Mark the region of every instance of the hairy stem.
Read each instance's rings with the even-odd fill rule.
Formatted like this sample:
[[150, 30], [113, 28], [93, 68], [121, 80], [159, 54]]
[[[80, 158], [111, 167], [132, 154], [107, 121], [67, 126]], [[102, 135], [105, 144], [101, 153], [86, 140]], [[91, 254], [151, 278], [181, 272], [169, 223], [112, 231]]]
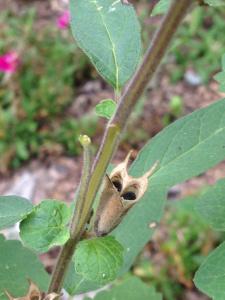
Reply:
[[65, 274], [72, 257], [75, 247], [82, 235], [89, 217], [94, 200], [106, 171], [108, 165], [119, 144], [121, 134], [125, 128], [129, 117], [146, 85], [152, 77], [160, 64], [162, 59], [166, 52], [171, 40], [190, 6], [193, 4], [194, 0], [175, 0], [164, 18], [149, 47], [139, 68], [132, 78], [125, 91], [119, 101], [116, 112], [108, 124], [105, 131], [103, 139], [92, 167], [91, 175], [89, 179], [87, 187], [83, 196], [82, 211], [78, 212], [80, 217], [74, 216], [77, 221], [70, 239], [63, 247], [58, 260], [57, 265], [52, 277], [51, 283], [49, 288], [49, 292], [60, 292]]

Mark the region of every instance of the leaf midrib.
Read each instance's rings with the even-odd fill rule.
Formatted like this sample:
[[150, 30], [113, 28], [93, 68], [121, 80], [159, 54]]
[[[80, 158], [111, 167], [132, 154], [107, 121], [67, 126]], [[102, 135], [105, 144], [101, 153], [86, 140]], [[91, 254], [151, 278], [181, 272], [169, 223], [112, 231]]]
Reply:
[[224, 130], [225, 130], [225, 124], [224, 127], [222, 127], [218, 129], [212, 134], [205, 139], [191, 147], [188, 151], [184, 152], [180, 155], [176, 157], [172, 160], [168, 162], [168, 163], [164, 165], [155, 172], [151, 177], [152, 178], [156, 178], [163, 169], [168, 168], [169, 165], [173, 163], [177, 160], [178, 160], [189, 153], [189, 152], [193, 151], [196, 147], [198, 147], [202, 144], [203, 144], [208, 140], [216, 136], [216, 135]]
[[116, 72], [115, 76], [116, 80], [116, 91], [120, 90], [119, 89], [119, 69], [117, 61], [116, 53], [115, 48], [115, 44], [113, 42], [111, 35], [104, 18], [103, 13], [102, 15], [101, 10], [102, 8], [98, 6], [98, 4], [97, 0], [91, 1], [90, 2], [94, 4], [97, 12], [99, 14], [102, 21], [103, 25], [105, 29], [111, 45], [111, 48], [113, 56], [115, 67]]

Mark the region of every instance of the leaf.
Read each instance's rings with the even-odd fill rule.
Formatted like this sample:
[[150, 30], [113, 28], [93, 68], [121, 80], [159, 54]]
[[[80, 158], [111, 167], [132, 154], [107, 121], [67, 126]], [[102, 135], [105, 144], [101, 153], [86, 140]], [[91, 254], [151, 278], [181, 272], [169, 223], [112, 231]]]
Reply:
[[131, 5], [124, 5], [118, 0], [71, 0], [70, 5], [72, 23], [71, 24], [73, 34], [79, 46], [88, 56], [100, 74], [117, 90], [119, 90], [133, 74], [139, 61], [141, 50], [141, 44], [140, 27], [134, 10]]
[[159, 161], [159, 165], [158, 169], [151, 177], [151, 185], [157, 184], [166, 185], [169, 187], [200, 174], [221, 161], [225, 158], [225, 99], [213, 103], [213, 104], [207, 107], [196, 111], [180, 119], [164, 129], [142, 149], [131, 169], [131, 173], [135, 176], [139, 176], [145, 173], [154, 162]]
[[171, 0], [160, 0], [155, 6], [152, 12], [151, 16], [153, 16], [166, 13], [168, 10], [170, 6], [171, 2]]
[[75, 265], [76, 272], [81, 275], [86, 279], [100, 284], [104, 284], [113, 280], [117, 277], [120, 268], [123, 262], [123, 248], [119, 242], [112, 237], [103, 237], [101, 238], [96, 238], [88, 240], [85, 240], [79, 243], [73, 258]]
[[220, 84], [220, 90], [221, 92], [225, 92], [225, 53], [222, 58], [222, 72], [220, 72], [214, 76], [215, 80], [217, 80]]
[[32, 211], [33, 207], [29, 200], [26, 199], [21, 197], [15, 196], [0, 196], [0, 230], [11, 226], [23, 219]]
[[101, 285], [91, 281], [85, 280], [84, 279], [82, 275], [76, 273], [75, 268], [74, 262], [72, 261], [69, 267], [69, 269], [66, 275], [64, 286], [65, 290], [70, 294], [68, 295], [73, 295], [82, 293], [87, 292], [93, 290], [99, 289], [101, 286]]
[[[153, 287], [149, 287], [138, 278], [133, 276], [132, 276], [121, 283], [117, 285], [115, 285], [108, 291], [104, 291], [100, 292], [95, 296], [94, 300], [113, 300], [111, 299], [120, 300], [126, 300], [124, 299], [135, 300], [139, 299], [144, 300], [162, 300], [162, 296], [158, 293], [157, 293]], [[91, 298], [86, 298], [84, 299], [88, 300]]]
[[104, 99], [106, 100], [102, 100], [99, 104], [96, 105], [95, 109], [98, 116], [104, 117], [108, 119], [110, 119], [114, 113], [116, 108], [116, 102], [111, 99]]
[[206, 222], [216, 230], [218, 230], [225, 231], [225, 179], [218, 181], [217, 184], [207, 189], [204, 193], [199, 196], [197, 201], [196, 204], [196, 208], [199, 214], [204, 218]]
[[156, 161], [160, 161], [158, 168], [150, 178], [148, 189], [144, 196], [139, 203], [132, 208], [123, 221], [112, 233], [125, 249], [124, 262], [121, 273], [127, 271], [133, 262], [136, 256], [151, 237], [153, 230], [148, 226], [152, 223], [159, 222], [162, 215], [168, 188], [203, 172], [225, 158], [225, 100], [221, 100], [205, 108], [199, 110], [178, 120], [166, 128], [145, 145], [132, 165], [130, 169], [131, 175], [138, 177], [144, 174]]
[[48, 286], [49, 277], [44, 268], [34, 253], [21, 245], [21, 242], [13, 240], [5, 240], [1, 234], [0, 236], [0, 300], [4, 300], [7, 299], [4, 292], [6, 290], [15, 297], [19, 297], [26, 294], [29, 286], [27, 279], [30, 279], [39, 286], [41, 290], [46, 291]]
[[196, 286], [214, 300], [224, 300], [225, 290], [225, 254], [224, 256], [225, 250], [225, 242], [224, 242], [212, 252], [209, 255], [205, 260], [198, 270], [195, 275], [194, 281]]
[[224, 0], [204, 0], [205, 3], [211, 6], [224, 6], [225, 4]]
[[45, 200], [40, 203], [27, 218], [20, 223], [20, 236], [25, 245], [39, 252], [47, 252], [51, 247], [64, 244], [68, 240], [69, 236], [69, 230], [67, 227], [71, 214], [71, 210], [62, 202], [51, 200]]

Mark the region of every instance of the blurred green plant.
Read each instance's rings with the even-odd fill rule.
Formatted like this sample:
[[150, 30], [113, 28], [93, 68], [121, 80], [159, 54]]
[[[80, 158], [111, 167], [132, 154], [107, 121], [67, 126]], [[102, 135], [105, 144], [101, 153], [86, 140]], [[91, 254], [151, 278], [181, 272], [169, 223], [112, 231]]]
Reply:
[[180, 27], [177, 34], [176, 40], [173, 46], [172, 53], [170, 57], [174, 57], [174, 61], [171, 66], [170, 72], [171, 80], [174, 82], [183, 78], [185, 72], [188, 68], [192, 68], [200, 77], [203, 83], [207, 83], [220, 68], [220, 61], [217, 57], [221, 57], [224, 52], [225, 47], [224, 32], [224, 24], [225, 12], [223, 9], [214, 7], [197, 7], [186, 19], [184, 26]]
[[[180, 200], [168, 201], [166, 213], [160, 225], [161, 229], [154, 238], [152, 242], [147, 246], [146, 250], [140, 258], [133, 271], [135, 275], [139, 276], [143, 280], [156, 286], [158, 290], [162, 292], [166, 300], [170, 300], [179, 299], [183, 292], [184, 287], [188, 289], [194, 289], [194, 284], [192, 279], [196, 271], [201, 264], [204, 258], [219, 242], [222, 236], [214, 232], [210, 228], [199, 216], [197, 212], [195, 213], [196, 196], [190, 196]], [[145, 252], [151, 252], [150, 260], [145, 256]]]
[[0, 151], [1, 171], [5, 170], [9, 167], [17, 167], [24, 161], [38, 154], [58, 151], [68, 153], [72, 155], [78, 154], [80, 150], [78, 140], [78, 136], [80, 132], [84, 132], [91, 136], [95, 131], [96, 116], [90, 117], [83, 120], [76, 119], [66, 114], [66, 108], [74, 101], [76, 80], [82, 80], [82, 75], [87, 69], [89, 65], [86, 58], [71, 40], [71, 33], [67, 30], [62, 31], [57, 28], [53, 21], [51, 26], [43, 26], [40, 22], [36, 22], [36, 15], [35, 11], [30, 9], [19, 17], [8, 11], [1, 14], [0, 19], [0, 53], [5, 53], [12, 49], [19, 54], [20, 61], [20, 65], [16, 72], [8, 77], [8, 74], [0, 73]]
[[[220, 62], [218, 59], [224, 52], [225, 46], [224, 33], [224, 26], [225, 10], [220, 7], [204, 6], [200, 6], [195, 8], [192, 13], [187, 16], [183, 25], [178, 31], [170, 52], [169, 56], [164, 58], [164, 67], [168, 70], [172, 82], [175, 83], [183, 78], [186, 71], [189, 69], [193, 70], [199, 78], [203, 83], [208, 83], [220, 68]], [[157, 27], [159, 17], [158, 15], [164, 14], [167, 10], [171, 1], [165, 0], [161, 0], [155, 7], [151, 15], [155, 17], [152, 19], [151, 26], [144, 25], [143, 39], [147, 42], [148, 38], [152, 35], [153, 29]], [[145, 24], [148, 17], [145, 13], [141, 19], [143, 24]], [[146, 11], [148, 6], [148, 4], [146, 4]]]
[[220, 86], [220, 90], [221, 92], [225, 92], [225, 54], [223, 54], [222, 61], [222, 68], [221, 72], [220, 72], [214, 76], [215, 80], [217, 80], [219, 82]]
[[162, 120], [165, 127], [177, 119], [182, 116], [183, 112], [183, 102], [181, 97], [177, 95], [173, 95], [169, 101], [169, 109], [168, 113], [167, 113], [163, 116], [163, 120]]

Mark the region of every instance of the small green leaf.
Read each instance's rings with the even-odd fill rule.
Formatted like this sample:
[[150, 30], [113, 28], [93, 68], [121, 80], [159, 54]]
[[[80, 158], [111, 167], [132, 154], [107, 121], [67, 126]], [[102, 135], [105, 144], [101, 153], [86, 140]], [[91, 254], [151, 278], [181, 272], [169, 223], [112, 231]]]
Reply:
[[97, 104], [95, 108], [96, 112], [97, 115], [101, 117], [106, 117], [104, 118], [110, 119], [114, 113], [116, 108], [116, 102], [115, 102], [111, 99], [104, 99], [106, 100], [102, 100], [99, 104]]
[[160, 0], [155, 6], [153, 10], [151, 15], [153, 16], [166, 13], [169, 8], [170, 4], [171, 4], [171, 0]]
[[209, 255], [205, 260], [198, 270], [195, 275], [194, 281], [197, 288], [205, 293], [214, 300], [224, 300], [225, 290], [225, 242], [224, 242], [212, 252]]
[[101, 284], [104, 284], [113, 280], [117, 277], [120, 268], [123, 262], [123, 248], [119, 242], [115, 240], [115, 238], [108, 236], [109, 237], [96, 238], [80, 242], [75, 252], [74, 259], [76, 272], [81, 275], [87, 280]]
[[71, 214], [71, 210], [67, 207], [65, 203], [57, 201], [51, 200], [45, 200], [35, 207], [32, 213], [24, 220], [20, 224], [20, 236], [25, 245], [39, 252], [47, 252], [51, 247], [64, 244], [68, 240], [69, 236], [69, 230], [67, 226]]
[[140, 58], [141, 50], [141, 39], [139, 23], [132, 5], [123, 5], [120, 0], [117, 1], [113, 0], [71, 0], [70, 5], [72, 22], [71, 24], [73, 34], [78, 44], [81, 48], [88, 56], [100, 74], [118, 91], [130, 78], [135, 71]]
[[224, 6], [225, 4], [224, 0], [204, 0], [205, 3], [211, 6]]
[[[148, 285], [144, 283], [138, 278], [133, 276], [132, 276], [121, 283], [117, 285], [115, 285], [108, 291], [103, 291], [98, 293], [94, 299], [95, 300], [113, 300], [111, 299], [120, 300], [127, 300], [125, 299], [134, 300], [140, 299], [143, 300], [162, 300], [162, 296], [158, 293], [157, 293], [153, 287], [146, 286]], [[85, 298], [84, 300], [90, 300], [89, 298]]]
[[197, 201], [196, 204], [196, 208], [199, 214], [204, 218], [207, 223], [215, 229], [218, 230], [225, 231], [225, 179], [218, 181], [216, 185], [213, 186], [208, 188], [204, 193], [199, 196]]
[[214, 76], [215, 80], [217, 80], [220, 84], [220, 90], [221, 92], [225, 92], [225, 53], [222, 58], [222, 72], [220, 72]]
[[21, 197], [15, 196], [0, 196], [0, 230], [13, 225], [19, 221], [23, 219], [32, 211], [33, 207], [29, 200], [26, 199]]
[[47, 273], [35, 254], [31, 251], [21, 245], [21, 242], [13, 240], [5, 240], [0, 234], [0, 300], [4, 300], [8, 299], [5, 295], [4, 291], [6, 290], [15, 297], [19, 297], [23, 296], [27, 293], [28, 285], [28, 279], [30, 279], [39, 286], [42, 291], [46, 291], [48, 286], [49, 278]]

